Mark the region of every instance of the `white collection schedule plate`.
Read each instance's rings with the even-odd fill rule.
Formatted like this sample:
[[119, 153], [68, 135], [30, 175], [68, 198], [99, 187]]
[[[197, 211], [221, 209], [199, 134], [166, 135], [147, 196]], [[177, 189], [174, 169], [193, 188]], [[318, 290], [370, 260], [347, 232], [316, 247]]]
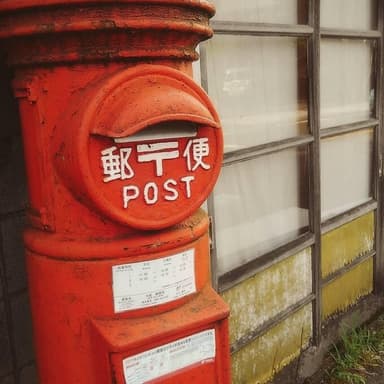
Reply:
[[175, 341], [130, 357], [123, 360], [123, 368], [125, 380], [127, 384], [142, 384], [154, 379], [190, 366], [197, 364], [201, 364], [213, 361], [216, 355], [215, 330], [209, 329]]
[[154, 260], [112, 266], [113, 295], [114, 309], [115, 313], [154, 306], [175, 300], [190, 294], [196, 292], [195, 269], [195, 249], [190, 249], [180, 253]]

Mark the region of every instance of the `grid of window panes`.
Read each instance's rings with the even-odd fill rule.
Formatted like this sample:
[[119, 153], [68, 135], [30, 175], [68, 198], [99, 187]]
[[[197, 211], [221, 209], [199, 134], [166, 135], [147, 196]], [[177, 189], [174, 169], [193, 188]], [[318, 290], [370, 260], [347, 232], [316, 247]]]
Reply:
[[368, 39], [364, 33], [349, 36], [348, 32], [355, 30], [365, 32], [374, 31], [377, 27], [376, 2], [369, 0], [321, 0], [320, 5], [320, 88], [321, 182], [321, 216], [323, 221], [370, 201], [375, 197], [374, 176], [374, 146], [378, 124], [376, 106], [376, 74], [375, 70], [378, 40], [374, 36]]
[[[205, 46], [205, 83], [209, 94], [218, 108], [224, 131], [225, 155], [222, 173], [214, 193], [211, 204], [214, 208], [215, 243], [217, 260], [216, 269], [217, 276], [223, 276], [310, 232], [309, 199], [309, 160], [313, 137], [310, 132], [309, 117], [308, 38], [313, 31], [308, 25], [308, 1], [286, 0], [265, 1], [259, 0], [245, 0], [238, 2], [215, 0], [217, 13], [213, 23], [216, 34]], [[257, 28], [261, 24], [270, 29], [271, 33], [260, 32]], [[276, 25], [285, 26], [286, 30], [279, 28], [279, 33], [274, 33], [273, 29]], [[293, 27], [299, 30], [292, 33]]]
[[[310, 40], [314, 35], [314, 0], [242, 0], [238, 2], [214, 0], [217, 12], [212, 24], [216, 34], [203, 48], [203, 81], [220, 114], [225, 137], [225, 155], [222, 173], [210, 205], [214, 214], [216, 269], [218, 276], [222, 276], [309, 233], [314, 232], [313, 220], [320, 220], [313, 211], [317, 203], [310, 200], [316, 195], [320, 195], [321, 217], [322, 223], [375, 199], [374, 170], [374, 147], [377, 140], [376, 81], [375, 65], [378, 39], [375, 1], [367, 0], [321, 0], [317, 7], [320, 18], [319, 62], [310, 66]], [[319, 147], [320, 157], [316, 158], [313, 148], [316, 138], [321, 139]], [[313, 183], [315, 167], [318, 161], [319, 183]], [[317, 64], [319, 69], [318, 81], [313, 73]], [[312, 97], [309, 90], [312, 85], [315, 89]], [[318, 188], [320, 193], [313, 193], [313, 188]], [[310, 114], [318, 115], [310, 120]]]
[[311, 246], [315, 302], [315, 325], [320, 333], [320, 243], [321, 233], [377, 208], [379, 150], [379, 99], [377, 94], [380, 81], [378, 68], [381, 61], [381, 38], [377, 18], [379, 3], [373, 0], [244, 0], [236, 1], [214, 0], [217, 12], [212, 24], [215, 36], [201, 47], [201, 70], [202, 82], [219, 111], [224, 131], [225, 151], [222, 174], [208, 205], [214, 224], [214, 245], [213, 254], [214, 276], [219, 290], [224, 290], [255, 273], [265, 265]]

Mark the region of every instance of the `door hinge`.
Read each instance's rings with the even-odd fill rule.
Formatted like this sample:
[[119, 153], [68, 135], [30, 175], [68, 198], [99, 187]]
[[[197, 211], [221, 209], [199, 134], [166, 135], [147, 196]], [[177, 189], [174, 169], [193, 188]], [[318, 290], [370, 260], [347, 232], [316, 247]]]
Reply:
[[383, 175], [383, 157], [381, 153], [379, 155], [379, 177], [380, 179]]

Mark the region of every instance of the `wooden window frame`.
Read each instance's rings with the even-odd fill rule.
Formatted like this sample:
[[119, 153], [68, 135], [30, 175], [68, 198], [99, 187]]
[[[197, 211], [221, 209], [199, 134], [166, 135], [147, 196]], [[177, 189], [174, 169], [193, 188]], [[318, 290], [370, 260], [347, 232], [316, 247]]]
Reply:
[[[384, 209], [382, 200], [383, 192], [381, 187], [383, 170], [382, 157], [384, 142], [382, 133], [383, 121], [383, 55], [384, 3], [380, 1], [376, 2], [377, 22], [377, 30], [363, 31], [359, 30], [320, 28], [320, 0], [308, 0], [308, 25], [290, 25], [241, 22], [211, 21], [215, 34], [228, 35], [302, 37], [307, 39], [308, 55], [308, 120], [309, 134], [263, 144], [224, 154], [223, 167], [275, 152], [304, 145], [309, 146], [309, 232], [278, 248], [237, 267], [221, 276], [217, 274], [217, 256], [214, 232], [215, 209], [213, 196], [208, 199], [208, 208], [213, 229], [211, 230], [212, 277], [213, 283], [218, 291], [222, 292], [277, 263], [294, 255], [307, 247], [311, 247], [312, 277], [312, 294], [285, 310], [236, 342], [231, 351], [235, 352], [290, 315], [312, 302], [313, 310], [313, 343], [319, 345], [321, 338], [321, 293], [322, 287], [371, 257], [374, 257], [374, 285], [376, 293], [384, 293], [384, 264], [381, 241], [384, 237], [383, 224]], [[320, 129], [320, 38], [338, 38], [371, 40], [376, 41], [374, 71], [375, 105], [372, 118], [359, 122]], [[363, 130], [369, 127], [374, 129], [373, 158], [373, 197], [370, 201], [322, 222], [321, 217], [320, 184], [320, 143], [322, 139]], [[373, 251], [359, 257], [352, 263], [344, 267], [325, 279], [321, 278], [321, 235], [372, 211], [375, 211], [375, 242]], [[207, 58], [206, 49], [203, 44], [200, 48], [201, 60], [201, 84], [209, 93], [209, 87], [206, 62]]]

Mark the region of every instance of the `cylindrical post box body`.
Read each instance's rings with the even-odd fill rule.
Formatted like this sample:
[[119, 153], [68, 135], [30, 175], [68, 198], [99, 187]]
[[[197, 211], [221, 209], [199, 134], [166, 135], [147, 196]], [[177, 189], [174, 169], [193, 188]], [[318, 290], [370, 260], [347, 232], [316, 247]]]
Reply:
[[214, 12], [212, 6], [204, 0], [89, 1], [31, 0], [3, 0], [0, 5], [0, 42], [15, 73], [13, 85], [19, 104], [30, 198], [29, 224], [24, 237], [25, 241], [38, 370], [41, 384], [173, 383], [229, 383], [228, 308], [210, 286], [208, 217], [199, 207], [212, 189], [220, 171], [222, 152], [222, 136], [219, 118], [207, 95], [192, 79], [191, 60], [196, 59], [195, 46], [212, 34], [208, 21]]

